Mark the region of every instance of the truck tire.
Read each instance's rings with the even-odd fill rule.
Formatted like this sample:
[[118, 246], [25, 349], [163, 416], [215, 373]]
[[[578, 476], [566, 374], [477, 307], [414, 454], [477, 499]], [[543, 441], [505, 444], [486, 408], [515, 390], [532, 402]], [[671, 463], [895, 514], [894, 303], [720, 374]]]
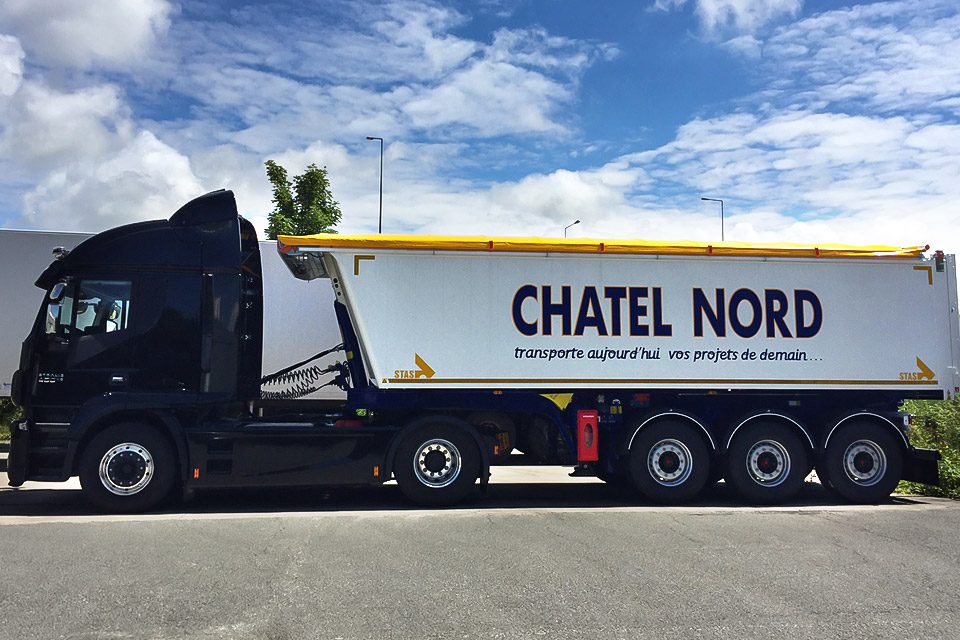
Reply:
[[152, 509], [169, 497], [176, 482], [178, 468], [173, 448], [166, 438], [150, 426], [136, 423], [123, 423], [109, 426], [91, 439], [80, 454], [79, 475], [83, 492], [86, 498], [99, 509], [112, 512], [138, 512]]
[[467, 497], [473, 490], [481, 469], [480, 452], [474, 439], [455, 419], [440, 416], [418, 420], [398, 446], [393, 466], [394, 475], [401, 490], [406, 497], [417, 504], [434, 507], [453, 505]]
[[745, 426], [737, 432], [727, 453], [725, 479], [745, 501], [755, 504], [779, 504], [794, 498], [802, 487], [807, 474], [808, 462], [807, 448], [795, 431], [783, 424], [767, 422], [757, 422]]
[[903, 447], [893, 434], [879, 426], [866, 423], [853, 423], [840, 428], [831, 436], [821, 464], [826, 469], [830, 484], [834, 491], [847, 500], [856, 503], [877, 503], [887, 499], [900, 481], [903, 465]]
[[673, 420], [656, 423], [643, 429], [636, 435], [630, 447], [629, 458], [630, 477], [635, 488], [652, 501], [666, 504], [677, 504], [690, 501], [700, 493], [710, 476], [710, 451], [701, 434], [690, 424]]
[[486, 412], [478, 412], [469, 416], [467, 421], [481, 433], [493, 437], [499, 447], [497, 454], [493, 456], [493, 460], [499, 462], [509, 459], [517, 441], [517, 430], [513, 421], [509, 416], [500, 413]]

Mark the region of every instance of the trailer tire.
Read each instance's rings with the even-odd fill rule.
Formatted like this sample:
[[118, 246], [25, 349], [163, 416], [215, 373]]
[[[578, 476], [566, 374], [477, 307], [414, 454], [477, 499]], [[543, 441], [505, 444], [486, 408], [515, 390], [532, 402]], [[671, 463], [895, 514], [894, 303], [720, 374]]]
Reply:
[[397, 449], [393, 471], [400, 489], [407, 498], [418, 504], [431, 507], [450, 506], [464, 500], [473, 490], [480, 473], [482, 463], [479, 449], [473, 437], [453, 419], [438, 416], [423, 419], [404, 436]]
[[151, 509], [159, 505], [171, 495], [178, 473], [177, 460], [172, 446], [164, 436], [148, 425], [136, 423], [121, 423], [108, 427], [93, 437], [86, 445], [80, 455], [79, 476], [84, 496], [99, 509], [112, 512], [139, 512]]
[[634, 487], [650, 500], [665, 504], [677, 504], [691, 501], [701, 492], [710, 477], [710, 450], [700, 433], [691, 425], [680, 421], [668, 420], [653, 424], [643, 429], [636, 435], [629, 452], [629, 473]]
[[774, 422], [757, 422], [745, 426], [735, 436], [727, 453], [725, 479], [745, 501], [756, 504], [779, 504], [794, 498], [802, 487], [807, 474], [808, 464], [807, 448], [797, 433], [786, 425]]
[[886, 500], [895, 489], [901, 478], [903, 466], [903, 447], [890, 432], [878, 426], [865, 423], [855, 423], [841, 427], [830, 437], [822, 463], [827, 471], [829, 482], [834, 491], [850, 502], [872, 504]]

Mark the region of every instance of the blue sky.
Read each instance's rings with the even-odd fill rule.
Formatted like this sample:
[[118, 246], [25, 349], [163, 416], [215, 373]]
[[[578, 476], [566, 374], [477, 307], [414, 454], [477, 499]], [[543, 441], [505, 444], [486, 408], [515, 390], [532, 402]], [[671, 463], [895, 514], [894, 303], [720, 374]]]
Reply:
[[701, 195], [726, 200], [726, 239], [934, 245], [955, 252], [960, 244], [960, 2], [942, 0], [897, 0], [863, 3], [787, 0], [651, 0], [592, 3], [541, 0], [457, 2], [175, 2], [168, 0], [5, 0], [0, 7], [0, 227], [99, 230], [128, 221], [167, 216], [187, 199], [214, 188], [232, 188], [244, 213], [262, 227], [271, 202], [262, 162], [273, 158], [297, 173], [311, 161], [326, 166], [344, 215], [343, 233], [376, 230], [378, 149], [365, 135], [385, 138], [384, 231], [389, 232], [558, 236], [576, 218], [575, 236], [719, 239], [718, 209]]

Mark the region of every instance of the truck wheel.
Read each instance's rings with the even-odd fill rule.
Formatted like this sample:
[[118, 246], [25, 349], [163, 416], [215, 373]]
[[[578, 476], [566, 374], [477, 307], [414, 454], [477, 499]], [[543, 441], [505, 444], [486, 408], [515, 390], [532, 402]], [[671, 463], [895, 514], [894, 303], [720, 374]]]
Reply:
[[855, 423], [840, 428], [830, 438], [822, 463], [826, 469], [831, 486], [843, 498], [856, 503], [876, 503], [887, 499], [896, 487], [901, 478], [903, 463], [902, 445], [889, 432], [878, 426], [864, 423]]
[[173, 449], [167, 440], [150, 426], [134, 423], [124, 423], [111, 426], [96, 435], [84, 448], [80, 456], [79, 471], [80, 481], [85, 497], [99, 509], [114, 512], [135, 512], [148, 510], [158, 505], [170, 495], [177, 478], [177, 464]]
[[798, 435], [787, 426], [775, 423], [754, 423], [746, 426], [736, 434], [727, 453], [727, 468], [725, 479], [743, 499], [751, 503], [766, 504], [777, 504], [785, 502], [794, 497], [802, 487], [808, 468], [807, 449]]
[[450, 506], [464, 499], [473, 490], [481, 468], [480, 452], [472, 436], [453, 419], [441, 417], [432, 417], [419, 422], [403, 439], [397, 450], [394, 466], [394, 474], [401, 490], [409, 500], [425, 506]]
[[513, 421], [506, 414], [481, 412], [470, 415], [467, 420], [472, 425], [481, 433], [493, 437], [499, 447], [497, 455], [493, 456], [494, 461], [500, 462], [509, 458], [517, 440], [517, 431]]
[[647, 427], [637, 434], [630, 448], [629, 461], [630, 476], [636, 489], [653, 501], [668, 504], [675, 504], [690, 501], [700, 493], [710, 476], [710, 452], [701, 434], [692, 426], [683, 422], [665, 421]]

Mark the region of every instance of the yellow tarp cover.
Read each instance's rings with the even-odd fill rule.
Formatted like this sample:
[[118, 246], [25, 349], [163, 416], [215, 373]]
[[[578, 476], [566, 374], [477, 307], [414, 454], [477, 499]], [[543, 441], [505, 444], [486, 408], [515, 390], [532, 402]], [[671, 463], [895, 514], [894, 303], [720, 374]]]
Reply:
[[695, 255], [770, 257], [919, 258], [929, 246], [898, 247], [888, 246], [854, 246], [834, 244], [817, 245], [766, 243], [671, 241], [612, 239], [607, 240], [574, 238], [564, 239], [525, 237], [487, 237], [408, 235], [361, 235], [316, 234], [303, 236], [278, 236], [280, 252], [296, 247], [311, 247], [337, 249], [441, 251], [553, 253]]

